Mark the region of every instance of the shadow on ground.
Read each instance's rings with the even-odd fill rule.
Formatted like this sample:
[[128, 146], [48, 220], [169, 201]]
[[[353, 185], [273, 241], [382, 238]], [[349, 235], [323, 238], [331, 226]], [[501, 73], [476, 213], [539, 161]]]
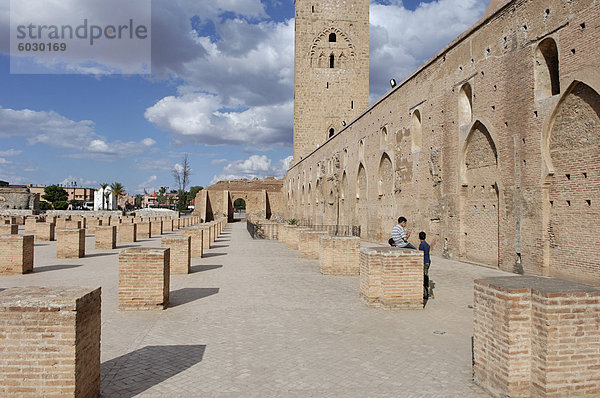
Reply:
[[34, 267], [34, 273], [53, 271], [63, 269], [67, 269], [74, 268], [82, 266], [82, 264], [73, 264], [71, 265], [57, 265], [38, 267]]
[[190, 270], [190, 274], [191, 273], [201, 272], [206, 271], [221, 268], [224, 266], [222, 265], [207, 265], [201, 264], [203, 265], [199, 265], [191, 266]]
[[181, 305], [200, 299], [219, 293], [219, 288], [183, 288], [181, 289], [170, 292], [169, 297], [169, 307], [175, 307]]
[[105, 253], [101, 253], [85, 254], [85, 257], [97, 257], [106, 256], [117, 255], [120, 253], [112, 252], [107, 252]]
[[214, 245], [210, 247], [212, 248], [210, 249], [219, 248], [226, 248], [230, 246], [228, 245]]
[[205, 258], [220, 256], [226, 255], [228, 253], [222, 253], [218, 252], [220, 253], [203, 253], [202, 257]]
[[124, 355], [105, 362], [101, 364], [101, 395], [105, 397], [133, 397], [166, 380], [202, 361], [206, 345], [167, 345], [165, 346], [147, 346]]

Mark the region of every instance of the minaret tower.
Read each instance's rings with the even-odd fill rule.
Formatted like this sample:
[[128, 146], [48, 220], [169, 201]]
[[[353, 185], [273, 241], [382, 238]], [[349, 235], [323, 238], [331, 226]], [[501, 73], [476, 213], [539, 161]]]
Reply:
[[293, 163], [297, 163], [343, 128], [343, 122], [348, 123], [355, 118], [368, 107], [369, 97], [369, 0], [295, 0], [295, 69]]

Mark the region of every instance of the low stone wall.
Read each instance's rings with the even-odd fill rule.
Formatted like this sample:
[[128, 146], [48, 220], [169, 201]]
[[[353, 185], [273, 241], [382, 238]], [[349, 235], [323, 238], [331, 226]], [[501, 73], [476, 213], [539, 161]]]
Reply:
[[303, 230], [299, 232], [299, 248], [300, 256], [305, 258], [312, 259], [319, 259], [319, 239], [323, 236], [329, 234], [325, 231], [321, 231]]
[[78, 210], [48, 210], [44, 212], [48, 216], [56, 216], [63, 217], [70, 216], [93, 217], [104, 217], [108, 216], [119, 217], [123, 215], [123, 211], [105, 210], [92, 211]]
[[475, 382], [496, 397], [528, 397], [533, 396], [556, 397], [579, 396], [600, 396], [600, 288], [558, 279], [529, 276], [509, 276], [480, 279], [475, 281], [473, 350]]
[[203, 256], [204, 242], [208, 240], [207, 235], [204, 234], [204, 229], [197, 227], [191, 227], [188, 229], [184, 229], [180, 230], [180, 235], [191, 237], [191, 254], [192, 258], [200, 258]]
[[44, 396], [97, 397], [100, 392], [100, 346], [101, 324], [101, 288], [94, 289], [79, 287], [15, 287], [0, 292], [0, 346], [2, 350], [0, 357], [0, 396]]
[[360, 272], [360, 238], [352, 236], [335, 236], [325, 235], [320, 237], [319, 244], [319, 269], [322, 274], [341, 275], [358, 275]]
[[410, 249], [386, 247], [376, 247], [374, 248], [361, 248], [360, 253], [360, 297], [368, 306], [381, 306], [389, 308], [408, 309], [423, 309], [424, 279], [423, 252]]

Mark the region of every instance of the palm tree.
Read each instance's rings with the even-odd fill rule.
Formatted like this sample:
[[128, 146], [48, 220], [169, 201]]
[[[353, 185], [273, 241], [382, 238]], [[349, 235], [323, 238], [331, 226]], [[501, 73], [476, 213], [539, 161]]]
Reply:
[[102, 197], [103, 195], [102, 204], [102, 208], [104, 211], [105, 207], [105, 198], [104, 200], [106, 188], [108, 187], [108, 184], [106, 183], [101, 183], [100, 185], [102, 189]]
[[142, 207], [142, 203], [143, 201], [144, 195], [140, 194], [136, 194], [134, 202], [136, 207], [140, 208]]
[[114, 182], [110, 187], [112, 192], [115, 196], [117, 201], [117, 209], [119, 202], [119, 198], [125, 195], [126, 193], [124, 187], [121, 183], [117, 182]]

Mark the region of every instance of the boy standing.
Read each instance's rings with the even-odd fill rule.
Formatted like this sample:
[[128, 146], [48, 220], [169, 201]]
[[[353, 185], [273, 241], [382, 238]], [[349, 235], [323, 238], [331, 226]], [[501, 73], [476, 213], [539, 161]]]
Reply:
[[429, 278], [428, 273], [431, 262], [430, 257], [430, 245], [426, 241], [426, 233], [422, 231], [419, 234], [420, 243], [419, 250], [424, 252], [424, 298], [427, 299], [429, 298], [434, 299], [433, 289], [429, 290]]

